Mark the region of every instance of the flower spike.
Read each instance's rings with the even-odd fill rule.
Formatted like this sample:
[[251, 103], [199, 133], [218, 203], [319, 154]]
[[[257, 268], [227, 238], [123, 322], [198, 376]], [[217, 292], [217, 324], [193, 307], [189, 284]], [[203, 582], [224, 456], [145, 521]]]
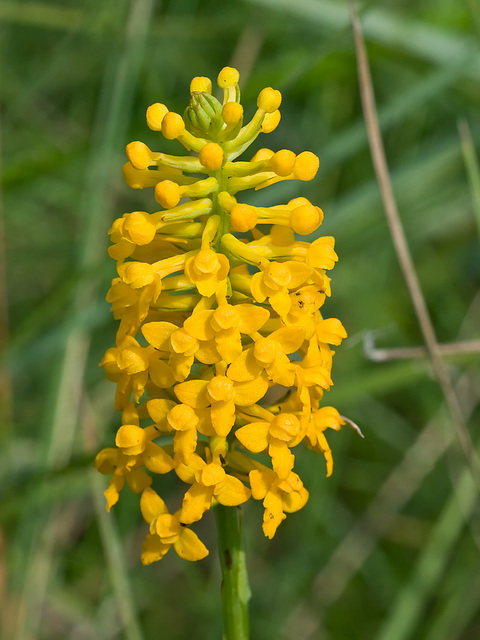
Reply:
[[[135, 189], [151, 188], [161, 210], [128, 212], [112, 224], [110, 255], [117, 263], [117, 274], [106, 297], [119, 324], [115, 345], [108, 349], [101, 362], [107, 378], [116, 384], [115, 408], [123, 413], [113, 447], [100, 451], [95, 464], [99, 472], [112, 477], [106, 494], [108, 510], [117, 502], [125, 484], [140, 497], [140, 510], [150, 528], [143, 545], [142, 560], [145, 565], [162, 558], [172, 546], [181, 557], [193, 561], [203, 559], [209, 552], [191, 528], [213, 505], [238, 506], [251, 499], [262, 501], [264, 508], [263, 531], [270, 539], [286, 515], [304, 507], [309, 493], [294, 469], [296, 447], [302, 444], [325, 457], [327, 477], [333, 472], [333, 457], [325, 432], [351, 423], [333, 407], [321, 405], [322, 395], [330, 388], [333, 350], [347, 335], [339, 319], [324, 317], [321, 310], [331, 290], [327, 273], [337, 262], [333, 237], [318, 237], [311, 244], [295, 237], [314, 234], [323, 222], [323, 211], [302, 196], [269, 208], [243, 203], [242, 191], [262, 188], [283, 180], [311, 181], [318, 171], [319, 159], [312, 153], [262, 148], [248, 161], [235, 161], [261, 133], [271, 133], [280, 122], [281, 92], [268, 86], [259, 93], [254, 117], [245, 124], [237, 70], [226, 66], [216, 78], [224, 99], [213, 97], [211, 79], [199, 75], [190, 82], [190, 101], [183, 115], [169, 111], [163, 103], [152, 104], [145, 113], [148, 127], [169, 140], [177, 140], [191, 153], [177, 156], [156, 152], [140, 141], [129, 143], [123, 173], [128, 186]], [[188, 486], [173, 511], [152, 487], [154, 477], [174, 473]]]

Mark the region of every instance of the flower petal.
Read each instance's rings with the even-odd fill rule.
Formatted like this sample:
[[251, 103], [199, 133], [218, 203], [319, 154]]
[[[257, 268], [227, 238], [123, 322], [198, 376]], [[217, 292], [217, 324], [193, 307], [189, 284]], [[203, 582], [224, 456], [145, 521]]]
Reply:
[[220, 484], [218, 488], [216, 486], [214, 493], [215, 497], [219, 503], [225, 506], [236, 506], [245, 502], [250, 498], [251, 492], [239, 479], [229, 475], [227, 475], [224, 481]]
[[140, 508], [145, 521], [149, 524], [157, 517], [168, 512], [168, 510], [165, 503], [155, 491], [149, 487], [144, 489], [144, 490], [140, 499]]
[[280, 479], [286, 479], [289, 475], [293, 468], [295, 457], [291, 452], [286, 443], [276, 438], [270, 438], [269, 449], [269, 455], [271, 456], [273, 469]]
[[156, 534], [149, 534], [145, 538], [142, 547], [142, 551], [141, 560], [143, 565], [148, 565], [163, 558], [170, 548], [171, 544], [164, 544]]
[[159, 359], [154, 359], [150, 361], [149, 374], [151, 379], [156, 386], [162, 389], [166, 389], [172, 387], [176, 381], [171, 367], [165, 362]]
[[176, 431], [173, 441], [175, 456], [183, 463], [187, 465], [193, 453], [195, 452], [197, 444], [197, 431], [195, 427], [184, 431]]
[[179, 520], [185, 524], [190, 524], [201, 519], [204, 513], [210, 508], [214, 491], [214, 486], [206, 486], [199, 483], [194, 483], [185, 494], [179, 514]]
[[207, 380], [191, 380], [176, 385], [174, 389], [176, 395], [180, 402], [189, 406], [195, 409], [200, 408], [205, 408], [210, 404], [206, 393], [208, 382]]
[[217, 435], [221, 437], [225, 437], [230, 433], [235, 421], [235, 406], [234, 402], [230, 400], [218, 401], [213, 403], [211, 407], [211, 415], [212, 425]]
[[174, 545], [175, 550], [179, 556], [186, 560], [193, 561], [197, 561], [203, 559], [208, 555], [209, 551], [193, 531], [185, 527], [182, 531], [182, 533], [178, 541]]
[[269, 338], [278, 342], [279, 343], [284, 354], [290, 354], [296, 352], [303, 344], [305, 336], [305, 329], [301, 326], [291, 326], [289, 327], [283, 327], [271, 333]]
[[263, 504], [265, 508], [262, 528], [266, 537], [273, 538], [277, 528], [286, 517], [283, 511], [283, 505], [279, 489], [273, 491], [269, 491], [265, 497]]
[[286, 288], [285, 288], [269, 297], [269, 301], [272, 307], [278, 315], [282, 317], [288, 314], [292, 306], [292, 302], [290, 297]]
[[270, 488], [271, 484], [271, 477], [274, 473], [270, 470], [260, 471], [259, 469], [255, 469], [249, 472], [249, 479], [252, 492], [252, 497], [256, 500], [263, 500]]
[[259, 453], [265, 450], [268, 445], [268, 432], [270, 427], [270, 423], [261, 421], [263, 422], [257, 422], [251, 423], [236, 430], [235, 435], [238, 440], [250, 451], [254, 453]]
[[169, 432], [171, 431], [167, 421], [167, 414], [176, 404], [175, 402], [167, 399], [160, 399], [156, 398], [150, 400], [145, 404], [149, 415], [156, 424], [159, 430]]
[[270, 314], [268, 310], [257, 305], [247, 304], [237, 304], [235, 309], [240, 318], [239, 331], [244, 334], [250, 334], [257, 331], [266, 323], [270, 316]]
[[150, 322], [143, 325], [141, 329], [142, 333], [149, 344], [161, 351], [170, 351], [170, 336], [174, 331], [179, 330], [177, 326], [169, 322]]
[[253, 348], [250, 348], [243, 351], [241, 355], [229, 366], [227, 375], [232, 380], [236, 382], [244, 382], [252, 380], [258, 377], [261, 373], [263, 369], [257, 362], [253, 354]]
[[242, 345], [240, 331], [236, 328], [231, 328], [220, 331], [216, 334], [216, 340], [217, 350], [224, 361], [228, 364], [232, 362], [242, 354]]
[[302, 486], [299, 490], [289, 493], [282, 493], [282, 500], [284, 512], [291, 513], [301, 510], [308, 500], [309, 496], [308, 491]]
[[246, 406], [257, 403], [264, 396], [268, 389], [268, 383], [266, 379], [262, 377], [258, 377], [251, 381], [245, 382], [235, 382], [234, 387], [234, 401], [236, 405], [242, 406]]
[[213, 314], [213, 310], [202, 310], [196, 312], [184, 321], [184, 328], [190, 335], [198, 340], [205, 341], [213, 339], [215, 335], [215, 332], [210, 323], [211, 318]]
[[165, 474], [172, 470], [175, 466], [174, 460], [166, 452], [163, 448], [155, 443], [149, 442], [143, 455], [144, 464], [152, 473], [161, 474]]

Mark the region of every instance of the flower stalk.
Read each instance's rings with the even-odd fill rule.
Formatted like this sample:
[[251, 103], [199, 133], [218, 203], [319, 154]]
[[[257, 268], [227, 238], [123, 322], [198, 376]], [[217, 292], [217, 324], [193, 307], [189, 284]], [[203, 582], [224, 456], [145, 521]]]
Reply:
[[222, 573], [222, 583], [221, 592], [224, 635], [224, 640], [249, 640], [248, 602], [251, 596], [248, 578], [242, 526], [243, 514], [240, 507], [225, 507], [219, 504], [215, 508], [215, 513], [218, 535], [218, 543], [220, 562]]

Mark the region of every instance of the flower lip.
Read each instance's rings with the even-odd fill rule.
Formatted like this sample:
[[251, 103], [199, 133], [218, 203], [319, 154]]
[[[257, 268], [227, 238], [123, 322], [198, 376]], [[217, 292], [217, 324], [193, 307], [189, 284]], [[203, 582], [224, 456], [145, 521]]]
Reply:
[[272, 363], [277, 358], [278, 352], [278, 345], [276, 341], [272, 339], [266, 338], [261, 338], [256, 341], [254, 348], [253, 353], [257, 361], [263, 364], [267, 365]]
[[234, 394], [234, 389], [233, 382], [226, 377], [219, 375], [211, 379], [207, 386], [207, 393], [213, 402], [224, 401], [229, 401], [233, 400]]
[[271, 436], [285, 442], [288, 442], [294, 439], [297, 435], [301, 427], [300, 422], [294, 414], [283, 413], [276, 415], [270, 426], [269, 432]]

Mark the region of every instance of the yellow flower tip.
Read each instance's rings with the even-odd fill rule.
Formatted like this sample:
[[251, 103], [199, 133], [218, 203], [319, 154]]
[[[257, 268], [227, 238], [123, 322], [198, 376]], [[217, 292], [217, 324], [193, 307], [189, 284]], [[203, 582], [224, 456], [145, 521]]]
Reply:
[[210, 380], [207, 386], [207, 393], [213, 402], [226, 401], [232, 400], [234, 396], [234, 387], [232, 381], [225, 376], [216, 376]]
[[273, 171], [279, 176], [285, 177], [290, 175], [294, 169], [296, 162], [296, 154], [289, 150], [285, 149], [275, 153], [269, 160], [269, 168]]
[[129, 239], [135, 244], [139, 246], [146, 245], [153, 241], [156, 234], [156, 227], [151, 221], [148, 213], [139, 211], [136, 211], [129, 214], [125, 219], [123, 228]]
[[278, 344], [275, 340], [268, 338], [264, 338], [262, 337], [256, 341], [253, 350], [253, 354], [256, 360], [263, 365], [268, 365], [274, 362], [278, 355]]
[[268, 134], [275, 130], [280, 122], [281, 118], [281, 114], [278, 109], [273, 112], [265, 114], [261, 127], [261, 131]]
[[217, 485], [225, 479], [226, 475], [225, 471], [219, 464], [215, 463], [211, 463], [204, 466], [198, 474], [198, 479], [200, 483], [206, 486], [210, 486]]
[[347, 338], [347, 333], [340, 320], [333, 318], [329, 318], [318, 322], [316, 329], [317, 338], [320, 342], [335, 345], [340, 345], [343, 339]]
[[123, 450], [126, 455], [138, 455], [144, 451], [146, 442], [146, 437], [144, 429], [135, 425], [124, 425], [117, 431], [115, 443], [118, 447]]
[[218, 144], [213, 142], [209, 142], [202, 148], [199, 154], [199, 159], [201, 164], [209, 171], [215, 171], [221, 168], [224, 158], [224, 153], [222, 147]]
[[144, 189], [144, 181], [142, 178], [142, 174], [139, 174], [138, 170], [135, 169], [130, 162], [126, 162], [122, 168], [122, 174], [124, 179], [126, 183], [130, 188], [137, 189]]
[[231, 211], [231, 224], [234, 230], [240, 232], [246, 232], [254, 228], [257, 222], [257, 214], [254, 207], [246, 204], [235, 204]]
[[148, 107], [146, 114], [146, 119], [147, 125], [151, 130], [158, 131], [162, 131], [162, 123], [165, 116], [169, 111], [166, 105], [160, 103], [156, 103]]
[[226, 191], [223, 191], [218, 194], [217, 198], [218, 202], [222, 208], [226, 211], [230, 212], [237, 203], [235, 197], [230, 194]]
[[155, 187], [155, 191], [154, 193], [156, 201], [160, 203], [165, 209], [170, 209], [176, 206], [180, 199], [180, 188], [178, 184], [169, 180], [165, 180], [158, 183]]
[[295, 232], [301, 235], [308, 235], [314, 232], [320, 225], [323, 219], [323, 211], [319, 208], [309, 203], [307, 204], [303, 204], [293, 209], [290, 215], [290, 226]]
[[183, 404], [177, 404], [171, 409], [167, 415], [168, 424], [176, 431], [184, 431], [190, 429], [195, 428], [199, 421], [199, 419], [195, 412], [190, 406]]
[[243, 117], [243, 108], [240, 103], [231, 101], [226, 103], [225, 104], [222, 109], [222, 117], [226, 125], [233, 126], [237, 125], [241, 121]]
[[274, 89], [270, 87], [262, 89], [257, 99], [257, 104], [258, 108], [268, 113], [272, 113], [279, 109], [281, 103], [282, 97], [280, 91]]
[[131, 262], [122, 266], [121, 276], [124, 283], [131, 285], [134, 288], [139, 288], [144, 286], [153, 282], [154, 278], [153, 266], [147, 263]]
[[118, 450], [112, 447], [101, 449], [97, 455], [95, 459], [94, 466], [101, 474], [105, 475], [109, 475], [114, 473], [116, 466], [116, 462], [119, 454]]
[[128, 144], [126, 148], [127, 156], [131, 164], [135, 169], [139, 169], [141, 170], [146, 169], [154, 164], [151, 150], [142, 142], [136, 141]]
[[265, 148], [261, 148], [263, 149], [258, 150], [253, 157], [252, 156], [251, 162], [255, 162], [266, 161], [270, 160], [275, 154], [272, 150]]
[[224, 67], [220, 72], [217, 79], [217, 83], [219, 87], [223, 89], [229, 87], [236, 86], [239, 81], [239, 71], [231, 67]]
[[301, 426], [299, 419], [293, 414], [283, 413], [276, 415], [270, 426], [269, 432], [271, 436], [285, 442], [288, 442], [294, 439], [299, 433]]
[[171, 544], [177, 541], [182, 531], [182, 527], [178, 518], [176, 515], [165, 513], [160, 515], [152, 522], [151, 527], [152, 533], [155, 532], [160, 538], [164, 544]]
[[194, 77], [191, 82], [190, 87], [190, 93], [192, 94], [196, 92], [202, 93], [206, 93], [211, 94], [212, 92], [212, 84], [211, 80], [207, 77], [203, 77], [199, 76], [200, 77]]
[[303, 181], [311, 181], [315, 176], [319, 167], [319, 158], [311, 152], [306, 151], [299, 154], [296, 159], [295, 165], [293, 169], [294, 177]]
[[161, 129], [162, 133], [166, 139], [173, 140], [179, 137], [185, 130], [185, 124], [183, 118], [178, 114], [174, 112], [167, 112], [162, 120]]
[[238, 326], [240, 319], [238, 312], [234, 307], [228, 304], [222, 304], [212, 313], [211, 326], [214, 331], [226, 330]]

